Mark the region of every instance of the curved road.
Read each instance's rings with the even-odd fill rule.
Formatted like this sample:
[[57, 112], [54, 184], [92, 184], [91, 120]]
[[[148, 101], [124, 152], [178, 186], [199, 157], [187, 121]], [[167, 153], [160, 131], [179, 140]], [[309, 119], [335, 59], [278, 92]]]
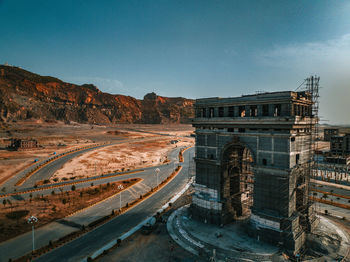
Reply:
[[150, 140], [157, 139], [155, 136], [151, 138], [138, 138], [134, 139], [122, 140], [118, 142], [114, 142], [110, 144], [99, 145], [95, 147], [85, 149], [75, 152], [64, 155], [53, 161], [47, 164], [38, 170], [32, 175], [20, 186], [15, 186], [18, 180], [22, 177], [28, 172], [37, 166], [46, 161], [47, 160], [40, 161], [40, 162], [29, 167], [24, 170], [11, 178], [1, 185], [6, 188], [8, 192], [14, 192], [14, 187], [18, 191], [22, 191], [32, 189], [36, 182], [42, 180], [48, 179], [59, 169], [67, 162], [75, 157], [90, 151], [98, 149], [104, 147], [109, 146], [131, 142]]
[[[82, 225], [86, 225], [99, 218], [111, 213], [111, 211], [119, 208], [120, 193], [118, 195], [99, 204], [67, 217], [42, 227], [36, 230], [36, 247], [45, 246], [50, 240], [54, 240], [79, 229]], [[103, 184], [135, 177], [141, 177], [143, 180], [127, 190], [122, 192], [122, 206], [131, 201], [139, 197], [139, 195], [148, 192], [150, 188], [156, 186], [156, 181], [155, 168], [160, 168], [159, 181], [161, 181], [171, 174], [175, 166], [172, 162], [161, 166], [146, 168], [137, 173], [132, 173], [114, 177], [106, 177], [100, 180], [93, 181], [94, 185]], [[144, 214], [152, 215], [157, 210], [180, 189], [188, 180], [188, 170], [190, 155], [193, 155], [194, 149], [192, 148], [184, 152], [184, 161], [182, 171], [168, 184], [158, 192], [154, 195], [123, 215], [116, 218], [122, 226], [124, 217], [130, 212], [132, 214], [140, 208], [148, 211]], [[29, 232], [0, 244], [0, 261], [6, 261], [10, 258], [14, 258], [24, 254], [30, 252], [31, 248], [31, 233]], [[146, 217], [138, 215], [136, 221], [134, 218], [126, 219], [129, 224], [126, 224], [126, 228], [132, 228]], [[172, 159], [177, 158], [180, 147], [175, 150], [171, 151], [167, 158]], [[52, 190], [59, 192], [58, 188], [54, 189], [48, 189], [37, 192], [40, 194], [50, 194]], [[76, 184], [77, 188], [90, 186], [91, 181]], [[16, 199], [28, 198], [30, 193], [26, 193], [18, 196], [11, 196]], [[70, 190], [71, 185], [63, 186], [65, 191]], [[155, 208], [148, 208], [149, 205]], [[33, 195], [38, 194], [34, 191]], [[107, 231], [114, 232], [109, 229]], [[95, 247], [91, 247], [92, 251]]]
[[[192, 148], [184, 153], [185, 162], [182, 164], [183, 168], [175, 178], [160, 190], [127, 212], [113, 219], [92, 231], [89, 232], [81, 237], [34, 260], [46, 262], [53, 261], [78, 261], [90, 255], [95, 251], [114, 239], [131, 229], [148, 217], [153, 215], [159, 208], [184, 187], [188, 180], [188, 171], [189, 165], [188, 158], [188, 154], [194, 155], [194, 149]], [[173, 167], [167, 166], [170, 170]]]

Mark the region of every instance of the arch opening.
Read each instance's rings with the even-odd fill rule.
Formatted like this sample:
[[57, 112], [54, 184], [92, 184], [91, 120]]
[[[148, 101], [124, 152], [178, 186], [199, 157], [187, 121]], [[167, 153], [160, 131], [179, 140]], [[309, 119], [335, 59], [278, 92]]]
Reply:
[[224, 151], [222, 161], [222, 183], [221, 198], [223, 203], [223, 207], [225, 211], [225, 217], [224, 221], [227, 223], [235, 220], [244, 219], [250, 216], [253, 203], [254, 176], [252, 167], [253, 163], [253, 157], [251, 151], [246, 147], [240, 144], [233, 144]]

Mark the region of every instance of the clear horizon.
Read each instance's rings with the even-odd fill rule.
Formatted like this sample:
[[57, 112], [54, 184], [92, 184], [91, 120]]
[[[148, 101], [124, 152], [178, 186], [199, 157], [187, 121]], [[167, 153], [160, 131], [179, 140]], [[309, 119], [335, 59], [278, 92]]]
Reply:
[[0, 46], [0, 64], [8, 63], [38, 74], [56, 77], [64, 81], [77, 84], [92, 83], [104, 92], [126, 95], [141, 98], [147, 93], [154, 92], [161, 96], [194, 98], [209, 97], [231, 97], [263, 91], [270, 92], [288, 90], [293, 91], [310, 75], [320, 75], [320, 114], [322, 122], [333, 124], [349, 124], [350, 75], [347, 71], [350, 67], [350, 1], [306, 1], [206, 1], [183, 0], [171, 1], [166, 0], [142, 1], [48, 1], [0, 0], [0, 19], [2, 26]]

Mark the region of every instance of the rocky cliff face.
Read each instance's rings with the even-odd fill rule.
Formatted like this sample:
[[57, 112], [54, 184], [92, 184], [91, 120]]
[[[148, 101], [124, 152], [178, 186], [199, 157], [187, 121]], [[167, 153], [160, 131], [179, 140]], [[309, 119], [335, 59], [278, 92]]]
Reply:
[[64, 82], [56, 78], [43, 76], [38, 75], [16, 67], [0, 65], [0, 117], [3, 121], [33, 119], [73, 121], [83, 123], [100, 124], [123, 123], [145, 123], [149, 124], [172, 123], [188, 123], [190, 118], [193, 117], [193, 100], [182, 98], [170, 98], [158, 96], [154, 93], [147, 94], [142, 101], [129, 96], [119, 95], [113, 95], [101, 92], [98, 88], [93, 85], [88, 84], [82, 85], [77, 85]]

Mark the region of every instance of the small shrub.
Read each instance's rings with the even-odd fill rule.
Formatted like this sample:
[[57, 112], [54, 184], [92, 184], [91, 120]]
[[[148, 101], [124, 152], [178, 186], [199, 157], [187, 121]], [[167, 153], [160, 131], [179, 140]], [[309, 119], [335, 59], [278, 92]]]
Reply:
[[43, 184], [47, 184], [51, 182], [47, 179], [46, 178], [43, 182]]
[[29, 213], [29, 210], [16, 210], [18, 211], [13, 211], [6, 214], [6, 217], [10, 219], [19, 219], [25, 216]]

